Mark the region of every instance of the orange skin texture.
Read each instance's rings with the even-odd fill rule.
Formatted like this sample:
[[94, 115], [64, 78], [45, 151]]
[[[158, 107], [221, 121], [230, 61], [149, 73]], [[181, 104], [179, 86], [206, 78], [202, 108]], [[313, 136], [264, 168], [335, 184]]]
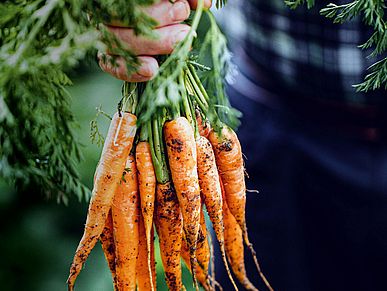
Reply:
[[84, 232], [75, 254], [67, 281], [69, 290], [73, 290], [75, 281], [81, 270], [88, 256], [98, 240], [105, 226], [106, 218], [111, 207], [115, 191], [120, 181], [127, 157], [132, 147], [134, 138], [136, 131], [136, 117], [129, 113], [123, 113], [121, 118], [117, 112], [112, 119], [104, 145], [99, 163], [94, 176], [94, 184], [86, 221]]
[[[147, 240], [147, 246], [150, 253], [151, 240], [151, 232], [153, 224], [154, 206], [155, 201], [156, 183], [156, 177], [152, 160], [151, 151], [150, 146], [148, 142], [138, 142], [136, 149], [136, 162], [138, 173], [139, 190], [140, 194], [141, 208], [142, 215], [144, 222], [145, 232]], [[149, 253], [147, 257], [149, 261], [151, 254]]]
[[186, 118], [182, 117], [176, 119], [165, 123], [164, 128], [164, 132], [165, 142], [167, 147], [168, 159], [171, 172], [172, 178], [176, 191], [182, 213], [184, 224], [183, 224], [185, 236], [190, 252], [192, 272], [194, 276], [194, 282], [196, 285], [195, 269], [197, 264], [195, 255], [200, 223], [200, 213], [201, 207], [200, 190], [197, 169], [197, 163], [196, 144], [192, 127]]
[[[242, 230], [234, 217], [228, 207], [227, 202], [223, 201], [223, 206], [224, 228], [225, 247], [226, 253], [232, 270], [238, 280], [243, 286], [247, 290], [259, 291], [252, 283], [251, 283], [247, 277], [244, 261], [244, 250]], [[224, 196], [223, 185], [221, 184], [223, 197]]]
[[109, 266], [112, 276], [114, 286], [114, 290], [117, 290], [118, 286], [117, 287], [116, 274], [115, 261], [116, 257], [115, 254], [115, 247], [113, 231], [113, 222], [111, 212], [110, 210], [109, 212], [104, 229], [100, 236], [100, 240], [104, 254]]
[[130, 155], [127, 160], [125, 170], [121, 176], [122, 179], [115, 193], [112, 208], [114, 238], [116, 246], [116, 273], [118, 288], [121, 291], [136, 290], [136, 266], [138, 254], [139, 238], [139, 223], [140, 211], [139, 206], [140, 202], [138, 190], [138, 185], [135, 159], [133, 155]]
[[196, 251], [199, 266], [202, 268], [206, 275], [207, 273], [208, 275], [208, 270], [210, 259], [210, 249], [207, 237], [207, 230], [206, 226], [205, 219], [203, 212], [201, 211], [200, 223], [200, 227], [199, 234], [197, 242], [197, 253]]
[[[205, 290], [212, 290], [212, 289], [208, 281], [208, 268], [210, 260], [210, 249], [207, 237], [207, 231], [204, 216], [202, 212], [201, 214], [200, 227], [197, 245], [197, 249], [196, 254], [198, 262], [198, 266], [196, 269], [196, 275], [198, 280]], [[189, 249], [186, 240], [183, 239], [181, 252], [181, 256], [187, 265], [188, 269], [191, 269]]]
[[[150, 240], [151, 238], [150, 245], [150, 260], [151, 274], [149, 273], [148, 260], [148, 251], [146, 233], [143, 219], [140, 214], [139, 235], [139, 250], [136, 269], [137, 285], [137, 291], [148, 291], [153, 289], [156, 290], [156, 272], [155, 265], [154, 242], [154, 236], [153, 227], [151, 227]], [[152, 285], [151, 282], [151, 278], [152, 280]]]
[[157, 184], [156, 197], [156, 208], [154, 217], [156, 228], [159, 238], [159, 244], [161, 257], [165, 273], [165, 280], [170, 291], [180, 291], [183, 287], [181, 275], [180, 250], [181, 250], [183, 231], [183, 225], [182, 216], [175, 190], [170, 181], [165, 184]]
[[223, 202], [222, 193], [220, 181], [214, 153], [211, 144], [208, 139], [201, 135], [196, 141], [197, 149], [197, 154], [198, 174], [202, 197], [219, 243], [220, 248], [223, 261], [230, 279], [237, 291], [237, 288], [233, 279], [226, 259], [224, 243], [224, 234], [223, 211], [222, 212]]
[[209, 139], [212, 145], [216, 158], [216, 162], [224, 189], [225, 193], [225, 201], [227, 201], [228, 208], [240, 226], [244, 234], [245, 238], [247, 238], [247, 232], [245, 216], [246, 196], [246, 191], [244, 171], [244, 165], [241, 146], [237, 137], [234, 131], [227, 127], [223, 127], [220, 136], [213, 129], [209, 135]]
[[223, 232], [224, 230], [222, 208], [222, 195], [218, 172], [212, 147], [209, 141], [205, 137], [201, 136], [196, 140], [198, 172], [199, 181], [202, 197], [211, 221], [218, 239], [221, 245], [224, 244]]

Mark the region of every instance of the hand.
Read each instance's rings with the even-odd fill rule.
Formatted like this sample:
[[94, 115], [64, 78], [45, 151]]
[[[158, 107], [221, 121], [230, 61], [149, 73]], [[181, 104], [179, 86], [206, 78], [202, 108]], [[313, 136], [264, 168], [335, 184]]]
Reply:
[[[158, 69], [158, 64], [156, 60], [153, 56], [160, 55], [170, 54], [173, 50], [177, 43], [183, 40], [188, 33], [190, 28], [187, 24], [180, 24], [189, 17], [191, 8], [196, 8], [197, 0], [178, 0], [172, 4], [169, 0], [159, 0], [161, 1], [143, 9], [147, 14], [156, 20], [158, 24], [155, 30], [155, 34], [159, 37], [155, 39], [151, 39], [141, 36], [136, 36], [133, 30], [127, 27], [123, 27], [116, 23], [108, 25], [108, 29], [118, 37], [121, 41], [127, 45], [128, 49], [137, 55], [140, 62], [140, 65], [136, 73], [128, 75], [125, 62], [122, 57], [117, 57], [117, 66], [113, 66], [110, 62], [104, 62], [102, 57], [103, 53], [98, 54], [100, 67], [106, 72], [119, 79], [130, 82], [142, 82], [150, 80], [156, 73]], [[208, 9], [211, 5], [211, 0], [204, 0], [204, 6]]]

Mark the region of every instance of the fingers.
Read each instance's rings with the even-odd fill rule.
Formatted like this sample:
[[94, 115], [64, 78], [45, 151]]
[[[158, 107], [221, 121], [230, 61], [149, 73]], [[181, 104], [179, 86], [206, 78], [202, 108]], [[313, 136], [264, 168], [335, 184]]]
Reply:
[[156, 26], [160, 27], [181, 22], [185, 20], [189, 17], [190, 13], [190, 6], [187, 0], [179, 0], [173, 3], [167, 0], [163, 0], [152, 6], [147, 6], [144, 10], [147, 14], [157, 21], [158, 25]]
[[[182, 41], [190, 31], [190, 26], [180, 23], [188, 18], [190, 13], [190, 7], [196, 8], [198, 0], [179, 0], [175, 1], [161, 0], [159, 2], [143, 9], [146, 14], [155, 19], [157, 23], [157, 28], [153, 31], [156, 37], [152, 38], [135, 35], [133, 29], [125, 27], [118, 22], [111, 23], [108, 28], [113, 34], [125, 44], [127, 49], [139, 56], [140, 65], [136, 73], [129, 75], [127, 69], [124, 59], [117, 55], [115, 65], [105, 58], [112, 58], [108, 54], [103, 57], [103, 54], [99, 53], [99, 62], [101, 69], [119, 79], [130, 82], [142, 82], [150, 80], [156, 74], [158, 67], [157, 60], [151, 56], [170, 54], [178, 43]], [[204, 0], [204, 7], [208, 9], [211, 5], [211, 0]]]
[[137, 55], [161, 55], [170, 54], [178, 43], [183, 40], [188, 33], [190, 29], [189, 25], [181, 24], [175, 24], [155, 29], [156, 38], [151, 39], [147, 37], [139, 36], [135, 35], [132, 29], [117, 27], [108, 27], [111, 32], [124, 43], [127, 45], [127, 48]]
[[[192, 9], [196, 9], [198, 2], [198, 0], [189, 0], [189, 3]], [[212, 3], [212, 1], [210, 0], [204, 0], [204, 8], [208, 9], [209, 8], [211, 7]]]
[[[142, 9], [144, 12], [154, 19], [157, 23], [156, 27], [160, 27], [168, 25], [182, 22], [188, 18], [190, 14], [190, 5], [187, 0], [179, 0], [175, 2], [167, 0], [162, 0], [157, 3], [146, 7]], [[110, 25], [112, 26], [125, 27], [125, 25], [118, 21], [113, 21]]]
[[111, 62], [112, 57], [108, 55], [104, 55], [103, 53], [98, 53], [99, 63], [102, 70], [121, 80], [129, 82], [144, 82], [150, 80], [156, 73], [158, 69], [158, 65], [157, 61], [153, 57], [143, 56], [138, 57], [140, 65], [136, 73], [129, 75], [127, 71], [125, 60], [121, 57], [116, 57], [116, 63], [114, 66]]

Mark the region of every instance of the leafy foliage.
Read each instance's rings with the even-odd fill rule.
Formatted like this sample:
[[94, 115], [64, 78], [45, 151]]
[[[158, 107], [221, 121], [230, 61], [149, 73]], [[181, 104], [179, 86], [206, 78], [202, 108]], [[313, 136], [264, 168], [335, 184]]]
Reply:
[[201, 18], [203, 5], [203, 0], [199, 0], [198, 3], [197, 9], [191, 24], [191, 29], [185, 39], [177, 45], [172, 53], [162, 64], [153, 80], [148, 82], [139, 101], [138, 112], [142, 112], [138, 119], [141, 125], [142, 124], [150, 120], [157, 111], [166, 107], [171, 109], [171, 111], [176, 111], [179, 109], [175, 106], [180, 102], [181, 98], [185, 91], [184, 81], [182, 77], [183, 72], [186, 67], [193, 41], [196, 36], [196, 30], [199, 24]]
[[[239, 124], [239, 118], [242, 114], [235, 109], [231, 108], [228, 98], [225, 91], [225, 84], [228, 75], [232, 74], [231, 53], [227, 47], [227, 41], [217, 24], [213, 15], [210, 11], [206, 13], [210, 21], [210, 28], [203, 41], [200, 45], [199, 56], [199, 62], [204, 64], [210, 68], [209, 70], [203, 70], [202, 76], [204, 85], [212, 103], [210, 106], [217, 106], [216, 110], [220, 119], [231, 127], [236, 128]], [[212, 57], [208, 58], [209, 51]]]
[[314, 6], [315, 2], [314, 0], [285, 0], [285, 4], [288, 5], [291, 9], [295, 9], [299, 6], [304, 4], [305, 2], [307, 3], [307, 7], [310, 8]]
[[386, 89], [387, 91], [387, 57], [375, 63], [371, 66], [370, 65], [369, 69], [372, 73], [367, 74], [365, 78], [365, 81], [360, 84], [354, 86], [357, 90], [362, 91], [375, 90], [381, 88], [384, 84], [384, 89]]
[[90, 134], [89, 136], [92, 143], [96, 143], [98, 146], [102, 146], [105, 140], [99, 129], [98, 124], [98, 118], [101, 114], [102, 115], [110, 120], [112, 120], [112, 117], [102, 110], [102, 105], [98, 105], [100, 106], [96, 107], [96, 114], [94, 118], [90, 122]]
[[[110, 31], [103, 23], [120, 23], [133, 28], [136, 34], [151, 36], [156, 22], [143, 12], [142, 6], [153, 4], [154, 0], [10, 0], [0, 3], [0, 157], [0, 175], [20, 188], [33, 183], [49, 196], [56, 196], [59, 201], [67, 202], [67, 194], [76, 194], [80, 199], [88, 197], [89, 192], [79, 180], [76, 165], [81, 159], [81, 153], [73, 131], [76, 124], [70, 109], [70, 97], [64, 88], [72, 83], [65, 73], [89, 55], [95, 55], [96, 51], [108, 51], [125, 59], [129, 73], [134, 71], [138, 64], [137, 58]], [[177, 103], [184, 88], [181, 76], [186, 67], [195, 33], [202, 14], [203, 1], [199, 1], [197, 11], [192, 20], [192, 29], [187, 37], [162, 64], [156, 77], [145, 87], [139, 108], [145, 113], [140, 121], [148, 120], [160, 108], [166, 105], [172, 107]], [[98, 144], [103, 141], [95, 119], [91, 121], [91, 136]], [[102, 55], [101, 61], [115, 63], [115, 59], [106, 58]], [[222, 7], [227, 0], [217, 0], [216, 7]], [[104, 113], [99, 109], [97, 115]]]
[[136, 58], [100, 23], [112, 20], [111, 15], [116, 19], [133, 27], [137, 33], [149, 34], [156, 23], [141, 11], [141, 6], [153, 3], [153, 0], [101, 0], [97, 1], [77, 0], [16, 0], [0, 2], [0, 158], [0, 175], [20, 188], [32, 183], [49, 196], [56, 196], [59, 201], [67, 201], [66, 194], [76, 194], [80, 199], [88, 197], [89, 190], [80, 182], [76, 167], [77, 163], [81, 158], [81, 153], [73, 131], [75, 124], [70, 108], [70, 97], [64, 88], [71, 83], [65, 72], [75, 66], [90, 53], [108, 48], [121, 55], [126, 59], [129, 70], [135, 70], [137, 63]]
[[[372, 27], [374, 32], [368, 40], [364, 44], [360, 45], [360, 48], [365, 49], [374, 48], [369, 57], [375, 58], [386, 53], [387, 51], [387, 23], [385, 19], [386, 4], [384, 0], [357, 0], [340, 5], [331, 3], [321, 10], [320, 13], [325, 16], [332, 19], [334, 23], [342, 23], [347, 22], [354, 18], [354, 17], [361, 16], [365, 24]], [[372, 72], [366, 75], [364, 82], [353, 86], [359, 91], [364, 91], [375, 90], [383, 87], [387, 90], [387, 58], [382, 58], [381, 60], [377, 61], [367, 69]], [[290, 8], [294, 9], [305, 3], [305, 0], [286, 0], [285, 2]], [[311, 8], [314, 4], [315, 0], [307, 0], [308, 8]]]

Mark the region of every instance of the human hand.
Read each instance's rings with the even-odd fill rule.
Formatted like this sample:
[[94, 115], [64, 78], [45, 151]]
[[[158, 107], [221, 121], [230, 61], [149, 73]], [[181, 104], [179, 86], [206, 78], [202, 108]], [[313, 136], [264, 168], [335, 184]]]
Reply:
[[[191, 8], [195, 9], [197, 5], [197, 0], [178, 0], [172, 3], [168, 0], [160, 0], [160, 1], [143, 9], [147, 14], [156, 20], [158, 24], [154, 32], [157, 38], [151, 39], [141, 36], [136, 36], [131, 28], [120, 26], [120, 23], [113, 23], [107, 26], [112, 33], [125, 44], [130, 51], [137, 55], [140, 65], [135, 73], [128, 75], [125, 61], [122, 57], [116, 56], [116, 66], [107, 61], [102, 60], [113, 56], [107, 54], [103, 59], [103, 53], [98, 54], [100, 67], [106, 72], [119, 79], [130, 82], [142, 82], [150, 80], [156, 73], [158, 69], [158, 65], [157, 60], [152, 56], [170, 54], [178, 43], [183, 40], [190, 30], [189, 26], [181, 23], [189, 17]], [[211, 0], [204, 0], [204, 7], [208, 9], [211, 5]]]

